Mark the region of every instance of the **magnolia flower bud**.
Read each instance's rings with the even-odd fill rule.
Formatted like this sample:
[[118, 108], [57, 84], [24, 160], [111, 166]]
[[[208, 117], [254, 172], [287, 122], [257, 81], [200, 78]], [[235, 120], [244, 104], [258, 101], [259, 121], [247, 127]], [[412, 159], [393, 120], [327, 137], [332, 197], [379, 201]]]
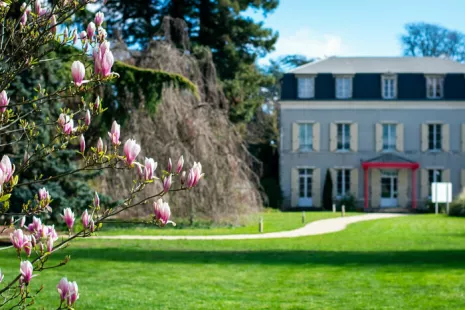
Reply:
[[182, 154], [178, 161], [177, 165], [176, 174], [179, 174], [182, 170], [184, 162], [184, 161]]
[[56, 25], [57, 21], [56, 20], [56, 16], [54, 15], [53, 14], [50, 20], [51, 29], [51, 33], [54, 35], [56, 35]]
[[86, 111], [85, 120], [85, 124], [86, 126], [90, 126], [91, 122], [91, 115], [89, 110]]
[[90, 219], [89, 225], [89, 229], [92, 234], [95, 230], [95, 225], [93, 219]]
[[98, 95], [97, 97], [94, 104], [94, 108], [95, 110], [99, 110], [100, 105], [101, 103], [100, 98]]
[[186, 186], [189, 188], [193, 187], [197, 185], [199, 181], [204, 175], [202, 172], [202, 167], [200, 163], [196, 163], [196, 161], [193, 166], [189, 171], [188, 177], [187, 178], [187, 182]]
[[81, 220], [84, 228], [87, 228], [89, 224], [90, 217], [88, 213], [87, 208], [83, 213], [81, 217]]
[[100, 206], [100, 201], [99, 196], [97, 192], [95, 192], [94, 197], [94, 207], [97, 208]]
[[101, 138], [100, 137], [97, 143], [97, 152], [99, 153], [103, 152], [103, 142]]
[[171, 186], [172, 182], [172, 178], [171, 173], [169, 176], [164, 178], [163, 185], [163, 189], [165, 193], [168, 192]]
[[66, 27], [63, 33], [63, 43], [66, 43], [68, 39], [68, 34], [69, 36], [68, 32], [68, 28]]
[[73, 45], [74, 45], [76, 44], [78, 39], [77, 31], [78, 30], [74, 29], [72, 34], [73, 40]]
[[3, 113], [5, 112], [8, 105], [10, 101], [5, 90], [3, 90], [0, 94], [0, 112]]
[[[23, 26], [25, 26], [27, 22], [27, 14], [28, 13], [24, 12], [21, 17], [20, 21], [20, 25]], [[23, 4], [25, 4], [24, 2]]]
[[79, 61], [74, 61], [71, 68], [72, 74], [73, 79], [76, 86], [81, 86], [83, 82], [83, 80], [85, 76], [85, 68], [83, 64]]
[[47, 241], [47, 252], [51, 253], [53, 250], [53, 239], [49, 237]]
[[180, 181], [181, 185], [184, 185], [186, 181], [186, 171], [183, 171], [181, 175]]
[[81, 42], [83, 45], [87, 37], [87, 32], [85, 31], [81, 31], [79, 36], [80, 36]]
[[66, 279], [65, 277], [61, 279], [57, 286], [57, 290], [60, 296], [60, 299], [62, 302], [68, 297], [69, 293], [69, 284], [67, 278]]
[[26, 218], [27, 217], [23, 216], [20, 221], [20, 226], [21, 228], [24, 227]]
[[92, 41], [92, 39], [95, 33], [96, 27], [94, 23], [92, 22], [91, 21], [88, 25], [87, 30], [87, 37], [89, 41]]
[[97, 13], [96, 13], [94, 21], [96, 26], [98, 27], [103, 23], [104, 19], [104, 13], [100, 12], [99, 12]]
[[167, 172], [171, 173], [172, 167], [172, 162], [170, 157], [168, 161]]
[[22, 261], [20, 264], [20, 271], [21, 275], [20, 282], [25, 284], [29, 284], [33, 276], [33, 268], [32, 264], [28, 261]]
[[141, 148], [139, 144], [138, 145], [134, 139], [128, 139], [125, 144], [124, 147], [124, 152], [126, 156], [126, 163], [127, 161], [128, 165], [132, 165], [135, 160], [135, 159], [140, 152]]
[[69, 207], [64, 210], [64, 215], [63, 213], [62, 217], [68, 227], [69, 230], [71, 230], [74, 224], [75, 219], [74, 214]]
[[113, 145], [116, 146], [120, 145], [121, 142], [119, 141], [120, 137], [120, 126], [115, 120], [112, 124], [111, 130], [108, 134]]
[[161, 198], [157, 201], [153, 203], [155, 218], [160, 224], [161, 222], [161, 226], [165, 226], [166, 224], [171, 222], [174, 226], [176, 224], [172, 222], [169, 219], [171, 214], [170, 209], [170, 208], [167, 202], [163, 202]]
[[83, 135], [81, 135], [80, 140], [80, 152], [84, 154], [85, 150], [85, 139]]

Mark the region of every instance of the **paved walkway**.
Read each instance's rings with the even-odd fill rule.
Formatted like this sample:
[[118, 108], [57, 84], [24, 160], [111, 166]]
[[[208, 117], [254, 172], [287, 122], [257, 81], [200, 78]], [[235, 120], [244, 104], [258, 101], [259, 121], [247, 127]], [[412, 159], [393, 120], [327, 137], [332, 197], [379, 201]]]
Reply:
[[379, 219], [390, 218], [402, 216], [407, 216], [404, 214], [369, 213], [361, 215], [335, 218], [320, 220], [312, 222], [303, 227], [294, 230], [268, 233], [258, 234], [216, 235], [192, 236], [140, 236], [136, 235], [102, 236], [97, 236], [92, 238], [105, 239], [119, 239], [142, 240], [227, 240], [250, 239], [283, 238], [289, 238], [307, 236], [325, 234], [343, 230], [350, 224], [358, 222]]

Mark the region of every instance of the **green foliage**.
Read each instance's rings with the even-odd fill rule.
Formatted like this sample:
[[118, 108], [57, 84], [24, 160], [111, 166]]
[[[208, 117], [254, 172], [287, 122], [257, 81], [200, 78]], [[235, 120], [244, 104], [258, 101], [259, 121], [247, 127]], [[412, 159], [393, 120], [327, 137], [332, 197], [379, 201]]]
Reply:
[[330, 171], [330, 169], [327, 169], [323, 190], [323, 198], [322, 196], [323, 202], [323, 208], [326, 210], [332, 210], [333, 200], [333, 183]]
[[351, 194], [345, 196], [338, 200], [337, 203], [336, 207], [337, 211], [341, 211], [343, 204], [345, 207], [345, 211], [356, 211], [357, 205], [357, 201], [355, 196], [351, 193]]
[[454, 200], [450, 203], [449, 208], [449, 214], [450, 216], [454, 216], [465, 217], [465, 196], [463, 193], [460, 195]]

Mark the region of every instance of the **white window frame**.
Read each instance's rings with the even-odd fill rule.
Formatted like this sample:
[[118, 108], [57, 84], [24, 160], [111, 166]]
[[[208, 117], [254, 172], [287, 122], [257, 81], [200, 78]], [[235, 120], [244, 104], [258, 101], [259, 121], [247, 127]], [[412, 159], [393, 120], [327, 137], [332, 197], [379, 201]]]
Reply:
[[[437, 152], [442, 150], [442, 138], [443, 140], [442, 132], [442, 128], [443, 124], [439, 123], [429, 123], [427, 128], [428, 144], [428, 151], [433, 152]], [[430, 147], [430, 126], [433, 126], [433, 148]], [[439, 134], [439, 139], [438, 137]]]
[[[351, 169], [337, 169], [336, 172], [336, 198], [339, 199], [346, 197], [350, 195], [350, 183], [352, 182], [351, 177]], [[341, 184], [341, 188], [339, 188], [339, 184]]]
[[[444, 97], [444, 77], [442, 76], [426, 76], [426, 95], [428, 99], [440, 99]], [[431, 95], [429, 90], [431, 86], [432, 87], [433, 93]], [[438, 94], [439, 91], [439, 96]]]
[[[348, 99], [352, 98], [352, 76], [336, 76], [335, 89], [335, 97], [338, 99]], [[347, 84], [343, 82], [348, 81]]]
[[[298, 192], [298, 197], [301, 198], [312, 198], [313, 184], [313, 168], [305, 168], [301, 167], [303, 168], [298, 168], [298, 187], [299, 185]], [[303, 180], [304, 184], [304, 191], [303, 189], [304, 194], [302, 197], [301, 186]], [[308, 190], [309, 186], [308, 187], [308, 182], [310, 182], [310, 191]], [[303, 173], [300, 172], [303, 170]]]
[[[395, 99], [397, 96], [397, 77], [394, 75], [383, 75], [382, 78], [382, 95], [383, 99]], [[392, 88], [391, 88], [385, 84], [391, 84]], [[387, 93], [386, 89], [388, 89]]]
[[[313, 127], [314, 123], [310, 123], [302, 122], [303, 123], [298, 123], [299, 131], [299, 151], [308, 152], [314, 151], [313, 150], [313, 142], [314, 144], [313, 137], [313, 132], [314, 128]], [[306, 128], [305, 129], [305, 136], [303, 140], [301, 135], [302, 131], [302, 127]]]
[[[397, 134], [397, 127], [396, 129], [397, 124], [395, 123], [382, 123], [382, 151], [385, 152], [391, 152], [396, 150]], [[388, 133], [387, 138], [387, 142], [385, 139], [385, 128], [387, 128]]]
[[[340, 123], [336, 123], [336, 138], [337, 140], [336, 151], [341, 152], [346, 152], [350, 151], [351, 134], [350, 130], [351, 124], [349, 123], [342, 122]], [[341, 138], [339, 140], [339, 126], [342, 126], [341, 134]], [[341, 149], [339, 146], [341, 143]], [[348, 141], [345, 140], [347, 137]], [[344, 147], [347, 146], [347, 148]]]
[[297, 95], [299, 99], [307, 99], [314, 98], [315, 94], [315, 77], [309, 76], [304, 76], [302, 77], [297, 77], [298, 83], [297, 87], [298, 89], [298, 93]]
[[[429, 199], [432, 199], [432, 194], [431, 190], [432, 186], [432, 183], [437, 182], [442, 182], [443, 178], [444, 169], [428, 169], [428, 195]], [[433, 176], [432, 180], [430, 177], [432, 172]], [[437, 172], [439, 172], [439, 175], [437, 175]]]

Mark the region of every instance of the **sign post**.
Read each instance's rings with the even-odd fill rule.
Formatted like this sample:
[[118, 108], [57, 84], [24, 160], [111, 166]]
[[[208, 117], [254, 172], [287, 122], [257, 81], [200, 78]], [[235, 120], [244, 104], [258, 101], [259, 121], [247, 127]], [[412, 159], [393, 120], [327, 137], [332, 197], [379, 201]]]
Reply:
[[432, 186], [431, 190], [432, 194], [432, 200], [435, 204], [435, 213], [438, 214], [439, 212], [439, 203], [446, 203], [446, 212], [449, 213], [449, 204], [452, 200], [452, 184], [448, 182], [435, 182], [430, 186]]

